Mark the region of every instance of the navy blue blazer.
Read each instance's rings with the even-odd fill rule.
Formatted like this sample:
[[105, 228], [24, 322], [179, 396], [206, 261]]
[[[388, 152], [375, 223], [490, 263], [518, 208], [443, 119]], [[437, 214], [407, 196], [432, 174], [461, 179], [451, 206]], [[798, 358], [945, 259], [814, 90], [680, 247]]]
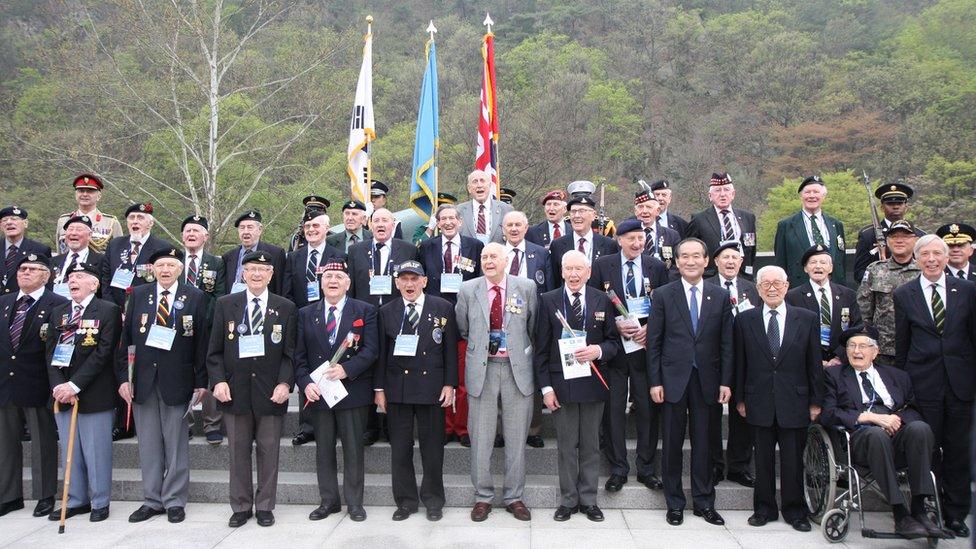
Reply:
[[[306, 274], [309, 249], [307, 244], [287, 254], [285, 264], [284, 276], [282, 278], [282, 295], [291, 300], [299, 310], [309, 304], [307, 296], [307, 281]], [[345, 253], [327, 244], [318, 259], [318, 266], [322, 266], [334, 258], [345, 260]], [[317, 271], [315, 281], [321, 296], [321, 288], [320, 284], [321, 276]]]
[[[825, 385], [824, 403], [819, 421], [824, 426], [841, 426], [852, 430], [858, 428], [857, 418], [867, 407], [861, 399], [860, 380], [852, 366], [845, 364], [826, 368], [824, 373]], [[901, 418], [904, 423], [924, 420], [916, 408], [914, 392], [910, 378], [906, 372], [893, 367], [875, 364], [874, 365], [894, 403], [893, 412]]]
[[[684, 237], [695, 237], [705, 242], [709, 253], [717, 249], [723, 240], [724, 229], [721, 220], [711, 203], [708, 208], [692, 216], [691, 220], [685, 233]], [[757, 232], [755, 214], [738, 208], [731, 207], [732, 214], [735, 216], [741, 230], [740, 241], [743, 251], [743, 260], [739, 275], [752, 279], [754, 275], [753, 268], [757, 250], [756, 245]], [[717, 275], [717, 269], [714, 263], [710, 261], [705, 271], [705, 277]]]
[[526, 276], [531, 279], [536, 283], [537, 291], [537, 296], [559, 286], [561, 277], [552, 271], [549, 250], [542, 246], [526, 240], [525, 241]]
[[[124, 289], [111, 287], [111, 281], [117, 269], [124, 263], [123, 257], [127, 259], [131, 245], [129, 234], [110, 240], [101, 263], [100, 289], [102, 298], [111, 302], [121, 308], [125, 306], [126, 294]], [[158, 250], [175, 247], [166, 241], [150, 234], [141, 247], [134, 266], [136, 273], [131, 283], [133, 288], [155, 281], [145, 267], [149, 262], [149, 257]], [[139, 276], [140, 269], [144, 274]]]
[[55, 328], [51, 324], [51, 315], [54, 308], [69, 301], [51, 291], [45, 291], [28, 311], [22, 330], [18, 347], [14, 349], [10, 338], [10, 326], [14, 319], [16, 308], [17, 292], [0, 296], [0, 406], [15, 406], [32, 407], [45, 406], [49, 402], [51, 391], [46, 365], [45, 346], [47, 338], [56, 336]]
[[[542, 247], [548, 249], [551, 244], [551, 235], [549, 229], [549, 223], [547, 219], [535, 225], [528, 228], [525, 237], [527, 241]], [[561, 237], [572, 233], [572, 227], [569, 220], [564, 220], [561, 230]]]
[[[399, 292], [394, 281], [391, 285], [391, 294], [386, 296], [370, 295], [369, 282], [373, 274], [373, 252], [374, 240], [369, 239], [349, 247], [347, 262], [348, 271], [351, 281], [349, 295], [377, 307], [382, 303], [388, 302], [400, 296]], [[397, 266], [405, 261], [417, 259], [417, 249], [413, 244], [394, 238], [387, 241], [387, 245], [392, 246], [388, 259], [388, 265], [383, 267], [389, 275], [393, 275]]]
[[[379, 353], [376, 309], [371, 304], [347, 297], [336, 332], [335, 342], [330, 344], [326, 329], [327, 303], [324, 299], [303, 308], [299, 311], [298, 333], [295, 356], [297, 384], [302, 392], [312, 380], [311, 373], [325, 362], [330, 360], [349, 333], [358, 336], [353, 345], [348, 348], [338, 362], [346, 372], [347, 377], [341, 381], [349, 394], [335, 405], [335, 409], [349, 409], [373, 404], [374, 365]], [[310, 408], [329, 409], [323, 398], [310, 404]], [[361, 320], [361, 326], [353, 327], [357, 320]]]
[[[442, 238], [439, 234], [421, 242], [418, 247], [417, 256], [424, 268], [428, 281], [425, 290], [425, 294], [443, 298], [454, 304], [457, 300], [457, 293], [451, 293], [442, 294], [440, 290], [441, 278], [444, 268]], [[481, 276], [480, 257], [484, 244], [478, 239], [459, 235], [461, 251], [453, 250], [455, 258], [459, 255], [464, 258], [471, 260], [473, 264], [470, 270], [460, 269], [457, 263], [454, 264], [454, 273], [461, 273], [463, 282]]]
[[947, 383], [957, 398], [966, 402], [972, 402], [976, 391], [976, 297], [976, 286], [969, 282], [946, 276], [945, 320], [943, 334], [938, 333], [928, 307], [928, 301], [917, 278], [895, 289], [893, 295], [895, 315], [895, 337], [896, 347], [895, 366], [908, 372], [917, 395], [922, 401], [942, 400]]
[[663, 386], [665, 401], [672, 403], [678, 402], [685, 393], [693, 368], [697, 365], [702, 391], [706, 399], [718, 401], [720, 386], [732, 387], [734, 368], [732, 317], [730, 297], [727, 291], [713, 284], [703, 284], [699, 307], [698, 333], [692, 331], [691, 319], [682, 283], [680, 279], [657, 289], [651, 305], [651, 311], [647, 327], [647, 361], [650, 387]]
[[395, 341], [403, 325], [406, 334], [411, 332], [404, 324], [405, 306], [403, 299], [395, 299], [379, 309], [379, 328], [380, 356], [374, 380], [376, 389], [383, 389], [388, 402], [405, 404], [436, 405], [444, 386], [455, 387], [459, 384], [457, 343], [459, 338], [454, 306], [450, 301], [427, 294], [416, 333], [420, 336], [415, 357], [394, 356]]
[[[574, 233], [571, 232], [550, 243], [549, 249], [551, 268], [554, 276], [557, 280], [561, 280], [561, 264], [562, 256], [568, 251], [576, 249]], [[619, 252], [620, 248], [616, 241], [612, 239], [596, 233], [593, 233], [591, 242], [593, 247], [591, 259], [591, 264], [601, 257]]]
[[[268, 253], [274, 268], [274, 273], [268, 287], [270, 293], [285, 297], [283, 293], [284, 279], [286, 264], [286, 253], [284, 249], [274, 245], [259, 241], [256, 250]], [[240, 244], [221, 255], [225, 270], [225, 294], [231, 294], [234, 284], [239, 281], [236, 279], [238, 262], [243, 248]]]
[[[846, 360], [846, 351], [839, 344], [840, 334], [849, 327], [859, 325], [861, 321], [860, 309], [857, 303], [855, 291], [837, 283], [830, 283], [830, 290], [833, 298], [831, 305], [830, 340], [829, 345], [821, 351], [823, 360], [830, 360], [836, 356], [842, 360]], [[790, 305], [804, 308], [820, 316], [820, 300], [809, 280], [800, 286], [793, 288], [787, 293], [786, 302]], [[846, 308], [847, 313], [845, 321], [843, 312]]]
[[[0, 258], [0, 278], [2, 278], [2, 288], [0, 288], [0, 294], [16, 293], [19, 289], [16, 274], [16, 268], [7, 273], [6, 268], [6, 245], [5, 241], [0, 241], [5, 243], [1, 249], [2, 255]], [[24, 237], [18, 248], [18, 255], [22, 256], [33, 253], [39, 256], [51, 257], [52, 251], [50, 247], [25, 237]]]
[[689, 224], [685, 219], [668, 211], [667, 215], [668, 227], [669, 228], [677, 232], [682, 239], [686, 237]]

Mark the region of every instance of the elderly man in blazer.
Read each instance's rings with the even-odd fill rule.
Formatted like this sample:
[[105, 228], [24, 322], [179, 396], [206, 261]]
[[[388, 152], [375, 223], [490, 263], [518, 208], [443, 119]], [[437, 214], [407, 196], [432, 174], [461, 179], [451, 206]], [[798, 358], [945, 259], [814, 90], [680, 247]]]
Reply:
[[582, 252], [591, 263], [603, 256], [619, 252], [620, 246], [612, 239], [602, 235], [593, 230], [592, 224], [596, 217], [596, 201], [588, 194], [573, 197], [567, 205], [573, 232], [553, 241], [549, 248], [551, 268], [553, 273], [561, 272], [561, 259], [563, 254], [572, 249]]
[[153, 207], [151, 203], [129, 205], [125, 218], [128, 235], [114, 238], [109, 242], [101, 264], [101, 277], [100, 284], [103, 297], [121, 308], [125, 305], [127, 288], [149, 283], [154, 280], [148, 260], [152, 254], [161, 249], [172, 248], [172, 244], [151, 234], [155, 221], [153, 214]]
[[736, 411], [752, 426], [755, 449], [756, 475], [754, 495], [754, 514], [748, 519], [751, 526], [761, 526], [778, 518], [775, 466], [776, 447], [779, 446], [781, 499], [783, 517], [796, 531], [807, 532], [811, 530], [803, 494], [803, 452], [808, 425], [819, 416], [823, 399], [823, 371], [820, 352], [819, 322], [816, 314], [803, 308], [786, 305], [785, 298], [789, 285], [786, 271], [777, 266], [765, 266], [757, 272], [757, 288], [763, 303], [738, 315], [734, 323], [736, 372], [735, 379]]
[[511, 205], [497, 200], [490, 196], [490, 189], [491, 183], [490, 176], [482, 170], [475, 170], [468, 175], [467, 182], [467, 189], [471, 200], [459, 203], [457, 207], [462, 219], [461, 235], [477, 239], [484, 243], [492, 242], [501, 243], [503, 239], [502, 220], [504, 215], [513, 209]]
[[948, 246], [937, 235], [925, 235], [918, 239], [914, 248], [915, 259], [922, 271], [918, 278], [895, 289], [893, 295], [895, 318], [895, 366], [909, 373], [915, 392], [918, 409], [934, 433], [936, 446], [942, 448], [941, 461], [935, 463], [936, 473], [941, 473], [942, 507], [946, 527], [959, 537], [967, 537], [970, 531], [964, 522], [970, 510], [970, 472], [967, 452], [970, 446], [973, 402], [976, 385], [976, 286], [970, 282], [947, 276], [944, 271], [948, 260]]
[[249, 210], [244, 212], [236, 218], [234, 224], [240, 244], [222, 255], [226, 276], [226, 294], [230, 294], [244, 291], [247, 286], [243, 274], [243, 259], [251, 252], [264, 252], [266, 257], [270, 258], [270, 263], [274, 268], [274, 274], [269, 284], [269, 292], [278, 295], [283, 295], [283, 279], [285, 275], [286, 252], [283, 248], [261, 241], [264, 227], [261, 213], [256, 210]]
[[641, 228], [645, 235], [645, 252], [663, 262], [673, 276], [677, 277], [677, 270], [674, 260], [674, 248], [681, 240], [680, 233], [660, 223], [658, 216], [662, 205], [648, 189], [643, 189], [635, 193], [634, 204], [635, 218], [641, 222]]
[[[374, 365], [378, 352], [376, 309], [368, 303], [350, 298], [347, 293], [350, 285], [345, 263], [338, 258], [333, 258], [323, 266], [321, 277], [322, 299], [300, 310], [295, 355], [297, 384], [310, 403], [308, 418], [315, 428], [316, 450], [316, 468], [321, 505], [310, 513], [309, 520], [321, 520], [341, 510], [336, 463], [336, 438], [341, 439], [343, 456], [343, 494], [350, 518], [355, 521], [365, 520], [366, 514], [363, 504], [365, 471], [362, 435], [374, 397]], [[334, 365], [331, 361], [345, 341], [347, 347]], [[340, 385], [347, 394], [336, 402], [334, 392]]]
[[553, 241], [572, 232], [572, 227], [567, 215], [566, 205], [567, 201], [567, 193], [560, 188], [547, 193], [540, 201], [544, 209], [545, 220], [527, 229], [525, 240], [547, 249]]
[[104, 256], [90, 247], [93, 231], [93, 223], [91, 218], [85, 215], [68, 218], [63, 227], [64, 244], [66, 251], [51, 258], [51, 275], [47, 287], [63, 297], [68, 298], [67, 283], [67, 276], [74, 266], [82, 262], [100, 265]]
[[658, 218], [660, 224], [677, 232], [683, 238], [687, 236], [688, 222], [680, 216], [674, 213], [670, 209], [670, 205], [673, 199], [671, 185], [667, 180], [661, 179], [650, 184], [650, 189], [661, 206], [661, 211]]
[[[491, 510], [495, 492], [491, 469], [491, 455], [497, 427], [498, 405], [501, 398], [503, 433], [508, 441], [525, 441], [530, 421], [534, 387], [531, 350], [537, 302], [536, 283], [505, 273], [506, 257], [504, 246], [490, 242], [482, 251], [481, 264], [485, 275], [463, 283], [456, 307], [456, 313], [460, 336], [468, 341], [465, 360], [465, 381], [468, 393], [469, 409], [468, 428], [471, 440], [471, 475], [475, 490], [475, 504], [470, 516], [474, 522], [484, 521]], [[522, 444], [506, 444], [505, 449], [505, 474], [503, 500], [507, 510], [520, 520], [531, 520], [531, 513], [522, 501], [525, 481], [525, 450]]]
[[808, 276], [804, 269], [803, 256], [811, 246], [819, 245], [825, 248], [833, 260], [834, 267], [831, 280], [840, 286], [846, 283], [845, 259], [846, 249], [844, 227], [842, 222], [824, 213], [821, 207], [827, 194], [827, 188], [820, 176], [814, 175], [805, 178], [800, 184], [797, 191], [800, 196], [802, 206], [801, 211], [778, 222], [774, 241], [775, 263], [786, 270], [792, 285], [796, 287], [807, 281]]
[[[269, 291], [269, 284], [274, 275], [273, 256], [266, 252], [258, 251], [247, 254], [242, 261], [246, 289], [220, 298], [216, 305], [207, 358], [210, 388], [223, 414], [229, 445], [230, 504], [233, 512], [228, 524], [234, 528], [242, 526], [252, 517], [252, 506], [256, 508], [257, 524], [265, 527], [273, 525], [282, 424], [294, 378], [294, 357], [297, 317], [294, 303]], [[253, 487], [251, 453], [256, 443], [258, 490]]]
[[[708, 250], [715, 250], [721, 242], [733, 240], [740, 242], [743, 252], [743, 262], [740, 274], [751, 280], [754, 274], [754, 265], [756, 253], [756, 219], [753, 213], [734, 207], [735, 191], [731, 176], [724, 172], [712, 173], [709, 185], [708, 196], [712, 206], [692, 216], [685, 236], [697, 238], [705, 242]], [[704, 276], [715, 276], [716, 267], [709, 264]]]
[[38, 256], [51, 256], [51, 248], [45, 245], [25, 237], [28, 226], [28, 212], [24, 209], [17, 206], [8, 206], [0, 210], [0, 227], [3, 231], [4, 235], [0, 273], [2, 277], [0, 293], [4, 294], [17, 292], [17, 274], [16, 267], [19, 255], [24, 255], [32, 253]]
[[443, 298], [454, 304], [462, 281], [470, 280], [480, 275], [480, 257], [484, 244], [477, 239], [461, 235], [460, 231], [463, 220], [455, 204], [443, 204], [434, 212], [439, 235], [426, 239], [419, 244], [417, 253], [419, 262], [423, 265], [428, 284], [424, 291], [425, 294]]
[[50, 402], [50, 388], [45, 360], [45, 342], [51, 332], [51, 310], [66, 303], [67, 299], [45, 289], [45, 284], [52, 274], [48, 257], [29, 252], [20, 256], [16, 269], [18, 292], [0, 296], [0, 516], [24, 508], [23, 491], [23, 461], [21, 436], [24, 416], [31, 436], [31, 465], [32, 497], [38, 501], [33, 513], [35, 517], [48, 515], [52, 511], [58, 481], [57, 446], [57, 433]]
[[132, 414], [139, 436], [139, 452], [144, 502], [129, 518], [129, 522], [137, 523], [165, 513], [170, 523], [183, 522], [189, 493], [189, 452], [187, 408], [198, 400], [207, 387], [206, 356], [208, 342], [207, 299], [204, 293], [180, 280], [184, 261], [182, 251], [172, 248], [157, 250], [149, 259], [157, 283], [135, 287], [127, 304], [122, 333], [122, 348], [130, 351], [131, 371], [126, 361], [117, 361], [116, 374], [120, 396], [132, 405]]
[[342, 205], [343, 231], [331, 234], [326, 239], [326, 243], [331, 246], [345, 253], [347, 253], [351, 246], [372, 238], [372, 233], [365, 227], [366, 221], [366, 207], [362, 202], [352, 199]]
[[719, 287], [704, 283], [703, 276], [709, 258], [705, 242], [689, 237], [678, 244], [675, 253], [681, 278], [656, 290], [652, 303], [647, 329], [647, 363], [651, 398], [656, 403], [663, 404], [662, 429], [663, 433], [662, 468], [667, 509], [666, 521], [675, 527], [683, 522], [683, 511], [686, 502], [681, 480], [682, 456], [686, 427], [690, 417], [691, 463], [691, 482], [694, 514], [711, 524], [724, 525], [724, 520], [714, 507], [715, 491], [709, 473], [709, 410], [716, 404], [724, 404], [729, 401], [733, 374], [733, 342], [731, 304], [728, 293]]

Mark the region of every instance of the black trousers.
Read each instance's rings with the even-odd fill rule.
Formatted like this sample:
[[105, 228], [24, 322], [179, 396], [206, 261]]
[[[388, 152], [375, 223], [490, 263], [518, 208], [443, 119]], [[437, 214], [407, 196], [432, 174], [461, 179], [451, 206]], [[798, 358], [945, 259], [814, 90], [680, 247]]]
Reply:
[[780, 453], [780, 486], [783, 518], [790, 522], [806, 518], [808, 510], [804, 499], [803, 478], [803, 452], [806, 440], [807, 428], [791, 428], [779, 427], [775, 419], [771, 427], [752, 426], [755, 446], [756, 478], [754, 494], [754, 512], [765, 516], [772, 520], [778, 518], [776, 495], [775, 451], [778, 444]]
[[612, 367], [607, 369], [609, 392], [609, 399], [603, 413], [604, 454], [611, 467], [610, 473], [627, 477], [630, 471], [627, 455], [626, 439], [628, 395], [634, 400], [634, 418], [637, 434], [636, 471], [638, 476], [656, 475], [655, 460], [659, 438], [660, 418], [662, 406], [651, 401], [647, 376], [646, 355], [645, 351], [636, 351], [614, 362]]
[[[421, 500], [428, 510], [444, 508], [445, 494], [443, 480], [443, 468], [444, 452], [443, 435], [445, 427], [444, 409], [437, 405], [418, 405], [389, 403], [387, 407], [387, 419], [389, 428], [392, 466], [392, 487], [396, 506], [416, 511]], [[418, 491], [413, 458], [414, 420], [416, 420], [423, 474], [422, 480]]]
[[304, 391], [298, 391], [299, 403], [299, 422], [296, 435], [302, 433], [314, 435], [314, 429], [311, 416], [314, 410], [310, 408], [306, 409], [306, 402], [307, 400]]
[[309, 411], [316, 440], [316, 469], [321, 505], [328, 507], [340, 503], [337, 473], [336, 442], [337, 438], [342, 441], [343, 463], [343, 486], [342, 495], [347, 506], [362, 506], [365, 480], [363, 434], [366, 422], [367, 409], [373, 406], [364, 406], [354, 408], [337, 410], [317, 408]]
[[710, 460], [713, 470], [719, 470], [725, 473], [750, 473], [753, 450], [753, 437], [752, 430], [744, 418], [738, 414], [733, 404], [729, 406], [728, 435], [723, 454], [722, 427], [723, 405], [714, 403], [710, 411], [709, 433], [710, 439]]
[[904, 425], [895, 433], [894, 437], [889, 436], [881, 427], [873, 425], [861, 427], [852, 433], [851, 438], [852, 459], [855, 464], [867, 465], [890, 505], [907, 505], [903, 492], [898, 488], [897, 475], [898, 468], [907, 467], [907, 474], [912, 496], [921, 495], [934, 495], [934, 488], [930, 475], [934, 436], [928, 424], [923, 421], [917, 421]]
[[973, 402], [961, 401], [955, 394], [946, 381], [942, 400], [924, 400], [921, 395], [916, 395], [916, 405], [934, 435], [935, 449], [942, 448], [941, 459], [937, 451], [933, 456], [933, 466], [941, 485], [943, 513], [946, 519], [957, 519], [964, 520], [970, 511], [972, 493], [970, 491], [971, 478], [969, 456], [972, 425]]
[[682, 484], [682, 455], [686, 428], [690, 419], [691, 461], [691, 484], [694, 509], [714, 508], [715, 492], [711, 480], [709, 456], [709, 407], [712, 399], [706, 399], [702, 392], [697, 369], [693, 369], [685, 392], [677, 402], [664, 401], [662, 413], [662, 432], [664, 443], [662, 450], [662, 470], [665, 496], [668, 509], [684, 509], [686, 501]]

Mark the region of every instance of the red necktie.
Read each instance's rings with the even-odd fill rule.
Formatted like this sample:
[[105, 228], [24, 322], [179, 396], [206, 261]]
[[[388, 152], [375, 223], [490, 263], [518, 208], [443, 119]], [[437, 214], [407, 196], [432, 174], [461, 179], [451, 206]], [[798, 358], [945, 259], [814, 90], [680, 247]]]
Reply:
[[514, 256], [511, 265], [509, 274], [511, 275], [518, 276], [520, 272], [520, 250], [517, 248], [513, 249]]
[[502, 321], [503, 317], [502, 310], [502, 289], [497, 285], [493, 287], [495, 295], [491, 303], [489, 319], [490, 321], [490, 330], [502, 330]]
[[487, 234], [485, 212], [485, 206], [486, 205], [482, 204], [479, 206], [479, 210], [477, 222], [477, 234]]
[[452, 273], [454, 269], [453, 266], [453, 255], [451, 249], [452, 242], [449, 241], [445, 244], [447, 245], [446, 250], [444, 254], [444, 272], [448, 273]]
[[585, 254], [585, 238], [580, 238], [578, 242], [578, 251]]
[[553, 240], [554, 240], [561, 237], [560, 223], [553, 223]]

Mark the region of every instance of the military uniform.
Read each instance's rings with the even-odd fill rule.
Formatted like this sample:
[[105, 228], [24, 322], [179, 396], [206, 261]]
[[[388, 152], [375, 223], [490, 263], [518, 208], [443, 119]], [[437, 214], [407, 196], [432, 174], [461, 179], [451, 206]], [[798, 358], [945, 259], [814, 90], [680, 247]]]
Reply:
[[122, 227], [117, 217], [101, 212], [96, 208], [86, 213], [79, 210], [62, 214], [58, 219], [55, 239], [60, 253], [65, 253], [67, 247], [64, 241], [65, 233], [63, 226], [71, 217], [86, 215], [92, 220], [92, 235], [89, 246], [93, 250], [100, 253], [104, 253], [111, 239], [123, 235]]
[[878, 358], [880, 362], [890, 366], [893, 362], [895, 353], [895, 319], [893, 293], [896, 288], [917, 278], [922, 272], [913, 260], [903, 265], [891, 258], [883, 261], [878, 261], [868, 266], [857, 292], [857, 303], [865, 323], [877, 328], [880, 338], [878, 342], [880, 351]]

